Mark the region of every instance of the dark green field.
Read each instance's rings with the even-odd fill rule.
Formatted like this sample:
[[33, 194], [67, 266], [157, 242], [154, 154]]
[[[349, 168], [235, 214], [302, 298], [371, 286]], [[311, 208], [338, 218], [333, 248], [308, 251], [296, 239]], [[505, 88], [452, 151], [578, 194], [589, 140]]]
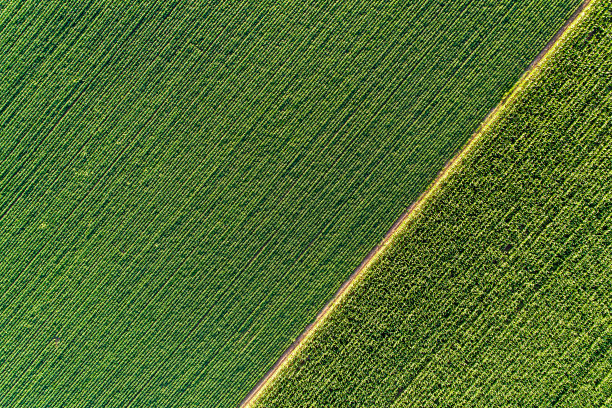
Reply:
[[0, 407], [235, 407], [302, 330], [475, 129], [579, 4], [578, 0], [470, 0], [273, 2], [139, 1], [14, 1], [0, 4]]
[[248, 407], [612, 407], [612, 1], [594, 0], [587, 12], [535, 70], [520, 83], [510, 98], [417, 209], [334, 308]]

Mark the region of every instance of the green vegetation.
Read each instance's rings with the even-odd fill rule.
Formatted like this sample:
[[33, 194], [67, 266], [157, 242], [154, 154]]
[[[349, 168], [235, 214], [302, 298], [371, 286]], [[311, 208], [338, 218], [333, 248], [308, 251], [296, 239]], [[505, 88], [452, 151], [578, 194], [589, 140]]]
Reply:
[[580, 0], [410, 1], [264, 1], [222, 2], [155, 0], [130, 2], [89, 0], [3, 2], [0, 12], [0, 192], [0, 340], [0, 407], [218, 407], [235, 406], [305, 327], [407, 206], [420, 194], [577, 6]]
[[521, 83], [504, 106], [421, 203], [379, 255], [368, 266], [351, 287], [249, 406], [256, 407], [466, 407], [612, 407], [612, 1], [594, 1], [541, 66]]

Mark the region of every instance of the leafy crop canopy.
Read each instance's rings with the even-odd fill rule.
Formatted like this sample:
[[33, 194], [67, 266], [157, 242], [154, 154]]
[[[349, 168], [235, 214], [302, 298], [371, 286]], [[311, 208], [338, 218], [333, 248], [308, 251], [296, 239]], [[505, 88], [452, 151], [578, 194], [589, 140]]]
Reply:
[[612, 126], [612, 77], [607, 69], [612, 61], [612, 5], [609, 0], [594, 1], [579, 24], [573, 26], [539, 68], [520, 83], [496, 117], [487, 124], [442, 183], [436, 185], [425, 201], [325, 319], [249, 406], [256, 407], [318, 406], [417, 407], [433, 406], [576, 407], [604, 407], [612, 404]]
[[237, 404], [314, 316], [474, 130], [577, 5], [579, 0], [503, 1], [283, 1], [208, 2], [191, 0], [113, 1], [84, 0], [50, 1], [17, 0], [3, 3], [0, 12], [0, 310], [0, 406], [52, 407], [228, 407]]

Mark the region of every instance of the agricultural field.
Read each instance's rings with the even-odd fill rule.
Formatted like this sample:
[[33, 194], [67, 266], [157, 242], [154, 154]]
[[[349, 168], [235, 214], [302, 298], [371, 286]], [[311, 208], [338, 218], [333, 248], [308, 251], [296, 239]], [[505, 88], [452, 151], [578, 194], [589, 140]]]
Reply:
[[115, 1], [83, 0], [49, 1], [12, 0], [0, 6], [0, 284], [0, 407], [235, 407], [301, 332], [399, 217], [436, 176], [579, 5], [579, 0], [559, 0], [281, 1], [204, 2], [183, 0]]
[[516, 86], [506, 103], [497, 111], [386, 245], [260, 392], [250, 402], [249, 407], [553, 407], [611, 407], [612, 397], [612, 1], [594, 0], [539, 65]]

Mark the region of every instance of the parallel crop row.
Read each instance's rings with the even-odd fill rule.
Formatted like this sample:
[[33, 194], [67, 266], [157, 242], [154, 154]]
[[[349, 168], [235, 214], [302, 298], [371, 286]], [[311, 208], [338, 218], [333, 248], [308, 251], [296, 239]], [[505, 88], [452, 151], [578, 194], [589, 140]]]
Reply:
[[88, 0], [54, 2], [16, 0], [0, 10], [0, 294], [0, 406], [133, 407], [235, 406], [298, 334], [396, 219], [431, 180], [576, 6], [579, 0], [462, 1], [268, 1], [212, 2], [190, 0], [133, 2]]
[[521, 82], [508, 101], [431, 192], [379, 256], [371, 263], [347, 293], [249, 405], [255, 407], [319, 406], [418, 407], [433, 406], [600, 407], [612, 405], [612, 74], [612, 2], [595, 0], [538, 68]]

